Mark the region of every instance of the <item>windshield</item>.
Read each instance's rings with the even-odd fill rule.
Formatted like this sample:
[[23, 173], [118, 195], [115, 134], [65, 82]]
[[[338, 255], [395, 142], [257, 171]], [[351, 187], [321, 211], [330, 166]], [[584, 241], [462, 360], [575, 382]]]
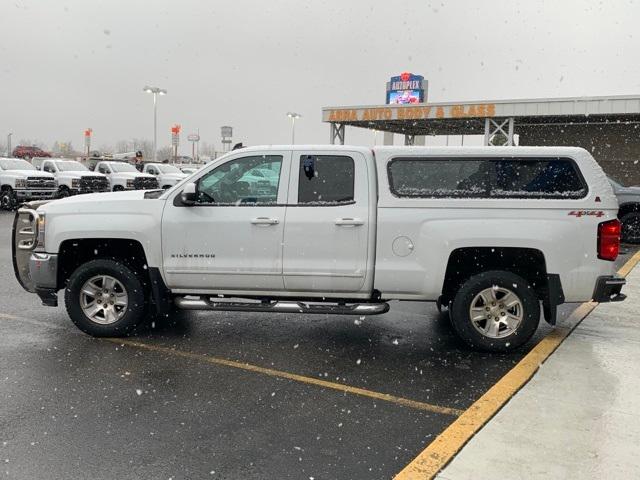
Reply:
[[177, 173], [178, 174], [182, 173], [179, 169], [172, 165], [162, 164], [164, 165], [158, 165], [158, 168], [162, 173], [169, 174]]
[[114, 172], [118, 172], [120, 173], [125, 172], [129, 172], [138, 173], [138, 171], [133, 165], [126, 163], [109, 163], [110, 166]]
[[0, 168], [4, 170], [36, 170], [34, 166], [24, 160], [18, 159], [0, 159]]
[[87, 167], [76, 161], [69, 160], [67, 161], [56, 161], [55, 164], [59, 171], [63, 172], [78, 171], [88, 171]]

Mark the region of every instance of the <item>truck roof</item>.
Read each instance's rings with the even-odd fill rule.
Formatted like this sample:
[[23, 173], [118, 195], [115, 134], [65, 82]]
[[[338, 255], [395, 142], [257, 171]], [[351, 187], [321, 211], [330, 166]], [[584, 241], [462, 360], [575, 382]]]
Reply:
[[387, 153], [417, 153], [450, 155], [455, 154], [478, 155], [506, 156], [519, 155], [550, 155], [569, 156], [580, 155], [587, 152], [583, 148], [577, 147], [551, 146], [507, 146], [503, 147], [491, 146], [382, 146], [368, 147], [349, 145], [316, 144], [300, 145], [260, 145], [242, 148], [228, 153], [245, 152], [251, 152], [269, 150], [336, 150], [374, 152]]

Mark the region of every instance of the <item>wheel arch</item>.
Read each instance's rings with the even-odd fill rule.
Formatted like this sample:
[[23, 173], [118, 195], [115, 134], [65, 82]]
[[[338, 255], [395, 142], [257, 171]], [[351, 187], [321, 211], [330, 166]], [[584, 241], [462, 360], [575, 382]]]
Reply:
[[145, 286], [149, 293], [158, 312], [163, 314], [170, 309], [170, 293], [163, 279], [159, 268], [149, 266], [147, 255], [141, 242], [135, 239], [119, 238], [83, 238], [81, 239], [68, 239], [61, 242], [58, 255], [58, 269], [57, 280], [58, 288], [64, 288], [73, 271], [86, 262], [100, 258], [112, 259], [124, 263], [143, 279]]
[[555, 324], [556, 306], [564, 302], [564, 297], [559, 275], [548, 273], [544, 254], [540, 249], [519, 247], [495, 247], [461, 247], [452, 251], [448, 260], [439, 303], [446, 305], [451, 301], [464, 282], [473, 276], [488, 270], [502, 270], [511, 272], [523, 278], [531, 285], [539, 299], [543, 302], [545, 318], [550, 324]]

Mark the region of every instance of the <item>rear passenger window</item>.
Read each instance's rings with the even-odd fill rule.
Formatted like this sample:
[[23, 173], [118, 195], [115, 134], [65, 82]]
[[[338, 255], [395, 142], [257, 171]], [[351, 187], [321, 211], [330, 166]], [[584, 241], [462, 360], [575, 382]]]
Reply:
[[318, 155], [301, 155], [299, 165], [298, 204], [330, 205], [335, 204], [350, 203], [354, 201], [354, 181], [355, 171], [354, 160], [348, 156]]
[[583, 198], [587, 193], [587, 188], [572, 159], [555, 157], [553, 158], [459, 158], [398, 158], [391, 161], [388, 166], [389, 183], [392, 193], [398, 197], [437, 198], [447, 197], [452, 198], [543, 198], [570, 199]]

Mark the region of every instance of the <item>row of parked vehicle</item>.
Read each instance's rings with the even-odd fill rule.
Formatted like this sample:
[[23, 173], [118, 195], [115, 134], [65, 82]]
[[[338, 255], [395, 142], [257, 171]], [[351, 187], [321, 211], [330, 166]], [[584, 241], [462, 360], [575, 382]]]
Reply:
[[156, 163], [146, 163], [140, 172], [135, 166], [125, 162], [104, 160], [95, 162], [87, 166], [75, 160], [62, 158], [34, 157], [31, 162], [17, 158], [0, 158], [0, 207], [9, 211], [25, 201], [61, 198], [79, 194], [144, 189], [170, 188], [196, 170], [200, 166], [186, 165], [179, 168], [175, 165]]

